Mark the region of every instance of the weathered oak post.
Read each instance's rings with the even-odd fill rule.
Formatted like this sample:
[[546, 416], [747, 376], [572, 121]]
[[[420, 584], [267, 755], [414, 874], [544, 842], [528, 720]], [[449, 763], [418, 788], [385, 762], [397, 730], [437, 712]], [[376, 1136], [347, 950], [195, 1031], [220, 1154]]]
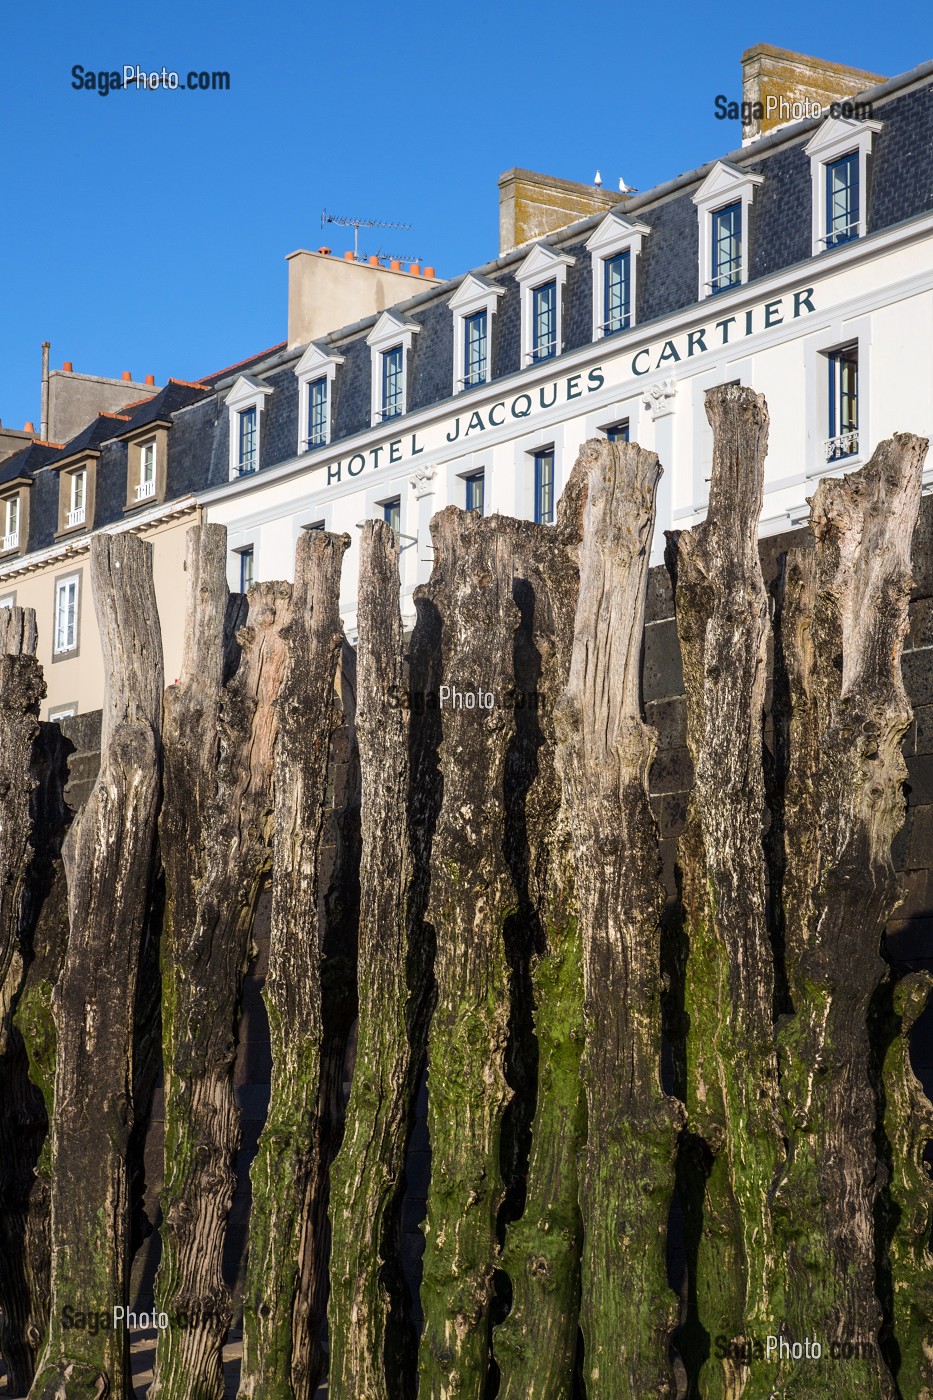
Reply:
[[504, 853], [503, 777], [507, 751], [514, 732], [514, 712], [502, 705], [513, 676], [513, 648], [519, 613], [512, 596], [512, 522], [499, 516], [484, 518], [449, 507], [433, 518], [434, 570], [421, 592], [439, 612], [442, 630], [442, 740], [439, 752], [444, 796], [434, 838], [428, 915], [436, 930], [437, 1003], [429, 1034], [428, 1125], [432, 1152], [422, 1293], [425, 1320], [420, 1349], [420, 1396], [425, 1400], [482, 1398], [489, 1364], [489, 1309], [498, 1249], [495, 1218], [503, 1196], [499, 1152], [503, 1111], [511, 1096], [505, 1075], [505, 1052], [509, 1029], [509, 973], [502, 930], [517, 903]]
[[[529, 1061], [530, 1137], [520, 1216], [507, 1225], [500, 1264], [512, 1287], [509, 1314], [494, 1331], [494, 1351], [500, 1374], [499, 1400], [553, 1400], [571, 1393], [579, 1327], [582, 1226], [578, 1197], [578, 1159], [585, 1137], [585, 1107], [580, 1064], [583, 1042], [583, 966], [572, 835], [557, 768], [556, 708], [568, 681], [579, 580], [578, 560], [586, 482], [583, 460], [578, 460], [559, 502], [556, 527], [513, 522], [513, 597], [521, 615], [514, 649], [515, 731], [507, 766], [507, 849], [520, 903], [516, 922], [528, 946], [517, 951], [529, 962], [530, 1025], [521, 1024], [513, 1006], [514, 1061]], [[522, 985], [513, 968], [513, 992]]]
[[324, 1271], [325, 1240], [308, 1236], [318, 1215], [314, 1204], [326, 1188], [326, 1162], [322, 1162], [319, 1117], [322, 1025], [319, 920], [319, 866], [325, 815], [331, 735], [338, 715], [333, 684], [343, 641], [339, 610], [340, 573], [349, 537], [309, 530], [298, 541], [291, 618], [280, 634], [286, 659], [276, 702], [277, 732], [274, 766], [273, 897], [269, 969], [263, 993], [269, 1016], [273, 1072], [269, 1109], [251, 1172], [253, 1188], [245, 1301], [243, 1362], [240, 1395], [243, 1400], [311, 1400], [323, 1368], [316, 1318], [309, 1304], [314, 1274]]
[[[900, 672], [911, 585], [911, 542], [919, 508], [926, 441], [905, 433], [880, 443], [866, 467], [840, 480], [827, 478], [818, 485], [811, 508], [812, 551], [792, 551], [788, 561], [781, 633], [790, 691], [790, 761], [784, 801], [785, 869], [782, 892], [788, 986], [793, 1010], [780, 1029], [781, 1074], [788, 1153], [774, 1202], [789, 1270], [785, 1314], [791, 1338], [818, 1335], [827, 1345], [863, 1343], [862, 1354], [832, 1363], [832, 1393], [840, 1400], [888, 1400], [896, 1391], [878, 1344], [882, 1315], [876, 1285], [875, 1215], [882, 1173], [875, 1144], [878, 1112], [869, 1038], [869, 1012], [886, 969], [879, 953], [883, 930], [898, 901], [898, 885], [889, 850], [903, 819], [902, 783], [907, 774], [900, 743], [913, 717]], [[815, 1398], [826, 1394], [826, 1368], [803, 1363], [793, 1373], [794, 1394]]]
[[[771, 1214], [771, 1192], [783, 1159], [773, 1022], [774, 968], [765, 911], [765, 861], [762, 840], [765, 806], [761, 740], [770, 616], [757, 545], [769, 420], [764, 398], [745, 386], [722, 386], [706, 392], [706, 412], [715, 434], [708, 518], [694, 530], [670, 535], [667, 560], [674, 578], [676, 619], [683, 661], [688, 743], [696, 775], [679, 849], [688, 955], [686, 967], [688, 1158], [693, 1170], [683, 1175], [686, 1228], [697, 1238], [696, 1295], [699, 1316], [681, 1337], [689, 1371], [704, 1359], [696, 1322], [712, 1337], [726, 1337], [725, 1353], [702, 1367], [701, 1393], [709, 1400], [740, 1395], [748, 1376], [744, 1348], [748, 1337], [761, 1339], [778, 1331], [783, 1281]], [[764, 1362], [754, 1373], [765, 1378]]]
[[157, 1306], [168, 1314], [169, 1326], [159, 1331], [151, 1400], [202, 1400], [223, 1395], [222, 1349], [231, 1320], [230, 1296], [221, 1273], [227, 1219], [235, 1187], [234, 1161], [239, 1142], [239, 1113], [234, 1098], [233, 1076], [240, 997], [258, 891], [270, 864], [273, 754], [277, 728], [276, 702], [286, 660], [282, 629], [291, 617], [291, 587], [284, 583], [259, 583], [250, 590], [247, 624], [235, 630], [241, 614], [238, 598], [231, 605], [226, 580], [226, 530], [209, 524], [188, 531], [186, 644], [181, 679], [165, 696], [165, 798], [160, 828], [166, 883], [166, 913], [162, 953], [165, 1080], [165, 1178], [163, 1194], [162, 1257], [156, 1283]]
[[7, 608], [0, 610], [0, 1204], [0, 1352], [7, 1366], [12, 1394], [25, 1394], [32, 1381], [41, 1333], [44, 1329], [46, 1297], [36, 1297], [36, 1280], [30, 1277], [30, 1202], [37, 1145], [35, 1136], [44, 1116], [41, 1100], [28, 1079], [26, 1054], [21, 1035], [12, 1022], [24, 975], [29, 873], [34, 851], [35, 800], [34, 745], [39, 732], [37, 707], [46, 690], [42, 670], [36, 658], [36, 621], [33, 609]]
[[[134, 1017], [140, 942], [149, 889], [160, 786], [160, 739], [163, 678], [160, 630], [152, 577], [151, 546], [133, 535], [99, 535], [91, 543], [91, 573], [106, 675], [99, 777], [66, 842], [64, 853], [69, 895], [70, 937], [62, 971], [52, 998], [57, 1037], [51, 1190], [52, 1286], [49, 1331], [30, 1396], [32, 1400], [91, 1400], [104, 1395], [130, 1400], [128, 1332], [113, 1320], [113, 1308], [127, 1305], [129, 1201], [126, 1154], [133, 1120]], [[110, 1320], [98, 1330], [66, 1328], [68, 1310]]]
[[582, 1068], [587, 1102], [587, 1140], [579, 1195], [584, 1225], [581, 1314], [586, 1392], [590, 1400], [615, 1400], [622, 1396], [674, 1396], [675, 1390], [668, 1350], [678, 1311], [666, 1277], [665, 1245], [682, 1108], [661, 1086], [661, 917], [664, 901], [657, 827], [649, 804], [648, 775], [657, 747], [656, 733], [641, 719], [640, 661], [648, 568], [660, 468], [657, 457], [636, 445], [592, 442], [582, 450], [586, 487], [580, 578], [569, 680], [558, 713], [559, 761], [571, 834], [583, 939], [585, 1045]]
[[[362, 853], [359, 940], [359, 1021], [356, 1057], [344, 1141], [332, 1168], [331, 1199], [332, 1230], [328, 1392], [337, 1400], [404, 1400], [413, 1382], [389, 1335], [391, 1310], [402, 1308], [397, 1256], [397, 1207], [417, 1078], [423, 1064], [430, 993], [422, 913], [426, 871], [422, 852], [411, 828], [412, 800], [430, 801], [417, 738], [425, 723], [420, 693], [413, 708], [406, 701], [403, 629], [399, 598], [399, 541], [389, 525], [376, 520], [363, 526], [358, 607], [358, 699], [356, 720], [361, 770]], [[420, 788], [417, 796], [411, 791], [412, 772]], [[417, 672], [411, 684], [419, 691]]]

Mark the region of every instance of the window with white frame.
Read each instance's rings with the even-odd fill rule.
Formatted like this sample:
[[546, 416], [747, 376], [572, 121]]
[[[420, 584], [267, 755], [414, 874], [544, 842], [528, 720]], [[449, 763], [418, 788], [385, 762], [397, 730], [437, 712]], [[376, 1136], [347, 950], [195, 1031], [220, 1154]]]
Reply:
[[534, 522], [539, 523], [552, 524], [554, 519], [555, 454], [553, 446], [537, 450], [533, 453], [534, 477]]
[[381, 352], [381, 366], [380, 415], [383, 420], [399, 416], [404, 412], [404, 387], [403, 380], [404, 350], [400, 344]]
[[312, 450], [327, 445], [331, 439], [331, 420], [333, 387], [337, 369], [344, 361], [344, 357], [331, 352], [323, 342], [310, 342], [295, 368], [299, 386], [299, 432], [298, 453]]
[[476, 512], [484, 515], [485, 493], [485, 472], [481, 470], [470, 474], [464, 478], [465, 490], [465, 509], [469, 512]]
[[137, 500], [145, 500], [153, 498], [156, 493], [156, 454], [157, 450], [155, 440], [143, 442], [140, 447], [140, 472], [135, 494]]
[[804, 148], [811, 161], [811, 211], [812, 251], [814, 255], [863, 236], [867, 233], [867, 199], [870, 159], [874, 134], [882, 129], [879, 121], [829, 117], [825, 120]]
[[420, 331], [420, 325], [404, 318], [392, 309], [382, 313], [367, 339], [372, 357], [371, 419], [374, 424], [400, 416], [407, 411], [408, 383], [408, 362], [414, 335]]
[[755, 191], [763, 181], [763, 176], [742, 170], [729, 162], [719, 161], [712, 168], [692, 198], [698, 214], [699, 252], [699, 298], [704, 298], [743, 284], [748, 281], [751, 215]]
[[0, 548], [4, 551], [18, 548], [20, 540], [20, 498], [18, 493], [7, 497], [0, 502]]
[[14, 592], [6, 595], [0, 595], [0, 608], [14, 608], [16, 601], [16, 596]]
[[611, 442], [630, 442], [630, 420], [626, 418], [607, 425], [602, 429], [607, 440]]
[[825, 461], [834, 462], [857, 454], [859, 449], [859, 412], [858, 347], [857, 342], [825, 352], [828, 370], [827, 417], [827, 437], [825, 443]]
[[78, 644], [78, 625], [79, 575], [72, 575], [58, 580], [55, 585], [53, 650], [56, 655], [62, 655], [75, 651]]
[[77, 703], [73, 702], [69, 704], [50, 709], [48, 717], [50, 723], [58, 723], [65, 719], [73, 717], [77, 714]]
[[253, 584], [254, 578], [254, 546], [250, 545], [237, 550], [239, 561], [239, 592], [245, 594]]
[[86, 513], [87, 479], [87, 469], [82, 467], [68, 474], [68, 496], [69, 504], [66, 516], [66, 528], [75, 528], [85, 523]]
[[398, 535], [400, 531], [401, 521], [401, 502], [400, 497], [395, 497], [380, 503], [380, 507], [382, 518]]
[[593, 310], [593, 338], [597, 339], [629, 329], [635, 323], [637, 262], [644, 236], [651, 231], [648, 226], [610, 212], [601, 222], [586, 244], [592, 260]]
[[251, 474], [258, 469], [260, 460], [261, 418], [266, 397], [272, 393], [272, 388], [251, 375], [245, 374], [240, 376], [230, 391], [225, 401], [229, 416], [229, 473], [231, 479]]
[[547, 244], [537, 243], [515, 273], [521, 292], [522, 361], [534, 363], [557, 356], [562, 350], [562, 296], [568, 269], [574, 262], [575, 258], [557, 252]]
[[472, 272], [463, 280], [451, 299], [450, 306], [454, 316], [454, 366], [453, 389], [454, 393], [487, 384], [491, 377], [491, 353], [493, 320], [499, 298], [504, 295], [504, 288]]

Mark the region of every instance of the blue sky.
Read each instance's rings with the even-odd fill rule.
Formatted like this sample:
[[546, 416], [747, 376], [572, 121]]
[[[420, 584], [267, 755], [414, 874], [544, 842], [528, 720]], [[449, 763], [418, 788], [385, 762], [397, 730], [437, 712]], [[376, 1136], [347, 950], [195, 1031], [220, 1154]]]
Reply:
[[[340, 3], [199, 5], [55, 3], [4, 6], [0, 26], [0, 416], [12, 428], [39, 417], [40, 343], [51, 339], [53, 363], [97, 374], [196, 378], [286, 338], [286, 252], [327, 242], [337, 253], [353, 245], [350, 230], [320, 227], [321, 211], [410, 223], [412, 230], [361, 236], [361, 250], [412, 253], [448, 277], [497, 255], [498, 174], [515, 165], [589, 182], [598, 167], [608, 188], [625, 180], [641, 190], [740, 145], [739, 124], [714, 119], [715, 94], [741, 98], [740, 53], [761, 40], [894, 76], [933, 53], [931, 11], [919, 2], [881, 9], [875, 0], [849, 0], [843, 8], [792, 1], [763, 15], [755, 6], [558, 4], [551, 0], [455, 5]], [[115, 92], [105, 97], [71, 87], [74, 64], [95, 72], [136, 64], [145, 69], [230, 71], [230, 92]]]

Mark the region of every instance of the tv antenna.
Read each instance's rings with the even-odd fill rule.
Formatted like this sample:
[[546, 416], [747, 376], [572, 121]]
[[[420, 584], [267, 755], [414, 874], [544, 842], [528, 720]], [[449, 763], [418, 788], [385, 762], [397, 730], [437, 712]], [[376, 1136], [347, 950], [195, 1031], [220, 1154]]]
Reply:
[[358, 259], [359, 255], [358, 246], [358, 233], [360, 228], [378, 228], [411, 229], [410, 224], [385, 221], [361, 219], [339, 216], [329, 213], [324, 209], [321, 216], [321, 228], [329, 223], [353, 228], [354, 234], [354, 258]]

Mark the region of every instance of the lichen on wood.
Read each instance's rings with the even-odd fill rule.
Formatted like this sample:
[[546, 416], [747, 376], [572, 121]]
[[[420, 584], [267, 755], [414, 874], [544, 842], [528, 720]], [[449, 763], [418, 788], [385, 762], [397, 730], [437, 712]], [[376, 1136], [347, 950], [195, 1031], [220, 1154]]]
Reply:
[[160, 829], [166, 885], [166, 907], [162, 946], [162, 1002], [165, 1075], [165, 1173], [162, 1197], [162, 1256], [156, 1282], [156, 1305], [168, 1315], [168, 1326], [159, 1330], [150, 1400], [220, 1399], [223, 1393], [222, 1349], [231, 1321], [231, 1300], [221, 1269], [227, 1219], [235, 1188], [234, 1162], [239, 1142], [239, 1112], [234, 1098], [233, 1071], [242, 980], [247, 963], [256, 901], [270, 862], [272, 827], [272, 765], [277, 726], [276, 700], [286, 661], [282, 630], [291, 617], [291, 586], [285, 583], [259, 583], [250, 588], [245, 626], [239, 599], [230, 600], [226, 580], [226, 530], [207, 524], [188, 531], [186, 641], [181, 678], [165, 695], [165, 793]]
[[[911, 584], [911, 543], [919, 506], [925, 441], [904, 433], [879, 444], [867, 466], [847, 477], [820, 481], [811, 508], [812, 549], [789, 553], [780, 632], [789, 685], [789, 764], [784, 799], [785, 870], [781, 890], [787, 981], [792, 1009], [780, 1026], [779, 1041], [787, 1159], [773, 1200], [788, 1272], [785, 1316], [790, 1336], [818, 1335], [825, 1345], [861, 1343], [860, 1353], [832, 1365], [833, 1394], [841, 1400], [887, 1400], [897, 1392], [880, 1344], [883, 1310], [877, 1290], [876, 1220], [885, 1172], [876, 1147], [879, 1110], [868, 1023], [886, 969], [879, 951], [884, 928], [898, 901], [898, 884], [889, 848], [903, 821], [902, 783], [907, 773], [900, 745], [912, 716], [900, 671]], [[795, 1396], [825, 1395], [826, 1369], [801, 1363], [792, 1373]], [[923, 1195], [911, 1203], [907, 1179], [895, 1170], [899, 1190], [908, 1191], [904, 1209], [929, 1209]], [[906, 1109], [902, 1097], [890, 1111]]]
[[[685, 934], [688, 941], [685, 985], [688, 1131], [683, 1144], [681, 1182], [685, 1223], [697, 1253], [691, 1315], [679, 1341], [687, 1366], [707, 1400], [739, 1396], [749, 1381], [746, 1340], [777, 1334], [782, 1313], [783, 1275], [771, 1217], [771, 1193], [783, 1156], [773, 1024], [774, 968], [765, 909], [765, 860], [762, 841], [765, 807], [761, 741], [770, 617], [757, 544], [769, 421], [764, 397], [737, 384], [707, 391], [705, 408], [715, 436], [707, 521], [690, 531], [670, 534], [667, 558], [674, 582], [676, 622], [683, 661], [688, 743], [696, 776], [679, 845]], [[708, 1338], [726, 1337], [725, 1355], [705, 1361]], [[753, 1362], [755, 1386], [767, 1385], [770, 1372], [766, 1361]]]
[[128, 1303], [129, 1223], [128, 1145], [133, 1124], [134, 1018], [140, 943], [148, 899], [160, 786], [160, 739], [163, 678], [160, 630], [152, 577], [152, 546], [130, 534], [97, 536], [91, 542], [91, 574], [106, 675], [99, 776], [85, 806], [69, 832], [64, 849], [70, 921], [69, 944], [51, 1002], [57, 1035], [51, 1158], [51, 1300], [49, 1328], [30, 1396], [32, 1400], [95, 1400], [102, 1395], [131, 1400], [128, 1333], [121, 1325], [81, 1329], [64, 1326], [69, 1312], [113, 1318], [113, 1309]]
[[245, 1299], [241, 1400], [309, 1400], [317, 1388], [322, 1362], [315, 1317], [305, 1302], [312, 1288], [310, 1274], [324, 1270], [325, 1240], [314, 1236], [315, 1202], [324, 1190], [327, 1163], [322, 1161], [319, 1113], [322, 1023], [319, 869], [325, 818], [330, 742], [337, 716], [333, 683], [343, 640], [339, 609], [341, 564], [350, 537], [309, 530], [298, 539], [291, 619], [281, 633], [286, 660], [276, 702], [277, 732], [274, 767], [273, 894], [269, 967], [263, 994], [269, 1017], [272, 1069], [269, 1109], [251, 1172], [253, 1193]]
[[591, 1400], [614, 1400], [621, 1395], [674, 1396], [669, 1349], [678, 1309], [666, 1276], [665, 1242], [682, 1108], [661, 1085], [660, 922], [664, 901], [657, 828], [649, 805], [648, 774], [658, 744], [655, 732], [641, 720], [640, 660], [648, 566], [660, 469], [657, 456], [637, 446], [593, 441], [581, 453], [587, 484], [570, 676], [558, 711], [559, 761], [571, 834], [583, 943], [585, 1045], [582, 1067], [587, 1106], [587, 1135], [580, 1189], [583, 1235], [581, 1320], [586, 1391]]

